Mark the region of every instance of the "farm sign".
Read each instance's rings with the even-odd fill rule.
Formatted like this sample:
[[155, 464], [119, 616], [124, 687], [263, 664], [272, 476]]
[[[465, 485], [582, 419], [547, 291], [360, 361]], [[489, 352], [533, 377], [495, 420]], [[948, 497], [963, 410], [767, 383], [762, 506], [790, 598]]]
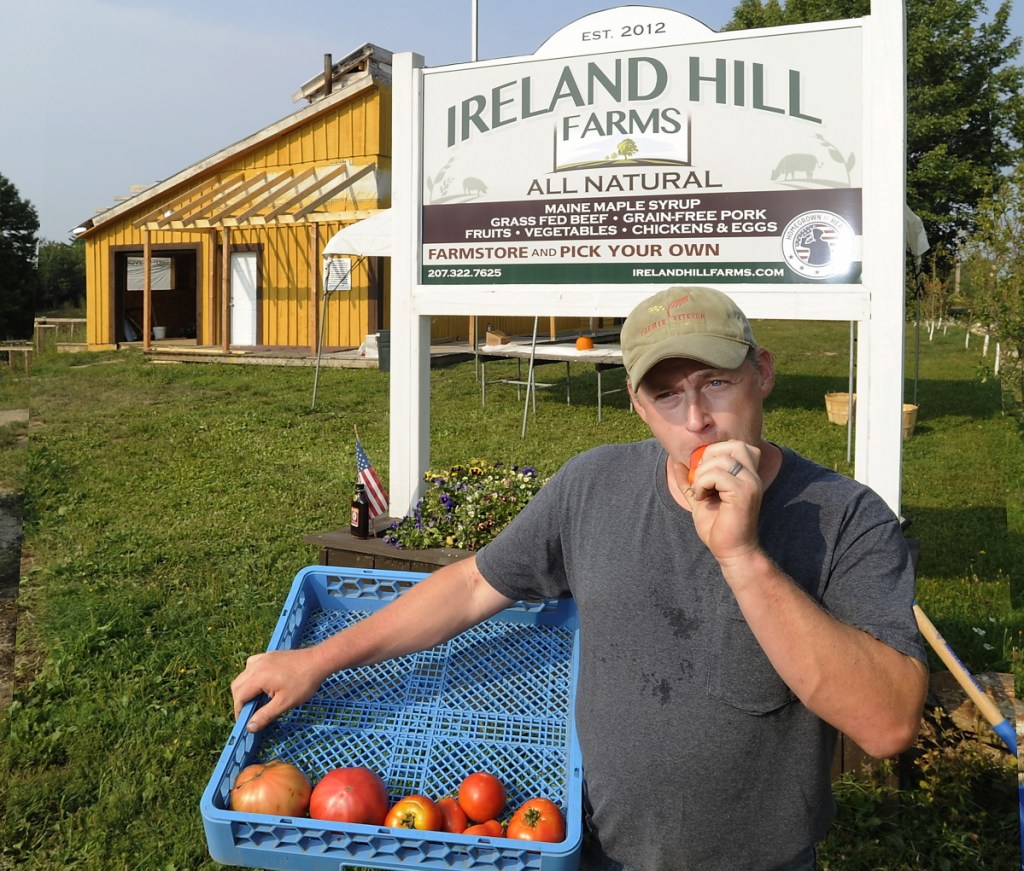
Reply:
[[395, 513], [412, 506], [429, 460], [430, 386], [430, 319], [439, 315], [622, 318], [641, 300], [665, 287], [701, 284], [723, 289], [753, 318], [849, 321], [856, 357], [855, 475], [899, 511], [901, 469], [905, 150], [905, 4], [887, 0], [865, 18], [720, 33], [677, 11], [628, 5], [588, 15], [559, 30], [532, 55], [427, 69], [419, 55], [394, 55], [390, 489]]
[[[422, 284], [650, 283], [857, 283], [861, 277], [861, 32], [856, 26], [822, 32], [776, 33], [726, 41], [634, 48], [635, 6], [622, 24], [591, 28], [590, 50], [608, 52], [577, 57], [528, 58], [499, 65], [441, 70], [423, 79]], [[665, 24], [663, 10], [647, 10], [655, 19], [643, 22], [641, 36]]]

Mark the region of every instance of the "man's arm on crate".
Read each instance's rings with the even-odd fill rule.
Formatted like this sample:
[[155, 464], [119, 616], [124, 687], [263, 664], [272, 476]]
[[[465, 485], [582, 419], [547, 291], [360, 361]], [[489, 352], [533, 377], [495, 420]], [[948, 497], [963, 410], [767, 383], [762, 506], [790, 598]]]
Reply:
[[515, 602], [496, 591], [478, 571], [475, 556], [441, 568], [409, 589], [392, 603], [313, 647], [291, 650], [272, 651], [248, 657], [245, 668], [231, 684], [236, 719], [244, 704], [264, 692], [270, 700], [253, 714], [246, 728], [256, 733], [286, 711], [308, 700], [327, 677], [340, 670], [376, 663], [432, 647], [491, 617]]

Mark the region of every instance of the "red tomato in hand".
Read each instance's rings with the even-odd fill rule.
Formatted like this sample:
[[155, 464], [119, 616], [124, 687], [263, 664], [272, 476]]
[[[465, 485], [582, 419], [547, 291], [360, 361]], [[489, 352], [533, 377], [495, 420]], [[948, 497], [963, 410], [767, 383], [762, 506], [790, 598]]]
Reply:
[[468, 818], [457, 802], [455, 798], [450, 795], [441, 799], [436, 803], [443, 816], [443, 831], [450, 833], [463, 833], [469, 824]]
[[688, 477], [688, 482], [692, 485], [694, 481], [697, 469], [704, 452], [708, 445], [701, 445], [692, 452], [689, 462]]
[[364, 767], [337, 768], [327, 773], [312, 790], [309, 810], [310, 816], [316, 819], [373, 825], [382, 825], [387, 814], [389, 803], [385, 784], [377, 774]]
[[501, 837], [504, 835], [504, 829], [501, 823], [494, 818], [485, 822], [470, 826], [465, 829], [463, 834], [480, 836]]
[[507, 826], [507, 838], [549, 842], [560, 842], [566, 838], [566, 825], [561, 809], [550, 800], [542, 798], [533, 798], [524, 803], [513, 815]]
[[230, 808], [238, 812], [269, 814], [284, 816], [305, 816], [309, 806], [311, 786], [305, 774], [294, 765], [277, 758], [264, 764], [253, 764], [242, 769], [236, 778], [230, 794]]
[[390, 810], [385, 818], [384, 825], [390, 827], [397, 827], [420, 830], [437, 831], [443, 831], [444, 815], [435, 802], [426, 796], [420, 795], [414, 795], [399, 800]]
[[458, 804], [470, 819], [476, 822], [482, 822], [498, 818], [503, 810], [506, 799], [505, 787], [497, 777], [487, 772], [474, 772], [464, 779], [458, 790]]

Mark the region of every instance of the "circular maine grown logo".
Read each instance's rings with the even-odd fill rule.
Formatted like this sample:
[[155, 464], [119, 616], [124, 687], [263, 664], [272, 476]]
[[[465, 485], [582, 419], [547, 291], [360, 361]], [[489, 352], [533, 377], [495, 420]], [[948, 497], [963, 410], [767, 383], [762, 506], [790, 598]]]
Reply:
[[793, 218], [785, 228], [782, 235], [782, 248], [784, 259], [793, 270], [806, 278], [824, 280], [846, 273], [852, 266], [855, 235], [847, 220], [832, 212], [819, 210], [805, 212]]

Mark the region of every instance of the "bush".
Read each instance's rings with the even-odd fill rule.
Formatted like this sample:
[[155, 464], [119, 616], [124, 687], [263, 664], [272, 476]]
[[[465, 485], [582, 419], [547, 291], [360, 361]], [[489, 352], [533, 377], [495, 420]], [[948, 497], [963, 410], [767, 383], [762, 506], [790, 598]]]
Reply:
[[1014, 868], [1020, 862], [1016, 765], [1011, 755], [982, 745], [975, 737], [954, 727], [939, 709], [926, 709], [921, 735], [916, 747], [904, 754], [903, 786], [889, 787], [873, 778], [847, 773], [833, 785], [838, 811], [836, 821], [819, 847], [821, 871], [954, 871], [965, 868], [998, 871]]

